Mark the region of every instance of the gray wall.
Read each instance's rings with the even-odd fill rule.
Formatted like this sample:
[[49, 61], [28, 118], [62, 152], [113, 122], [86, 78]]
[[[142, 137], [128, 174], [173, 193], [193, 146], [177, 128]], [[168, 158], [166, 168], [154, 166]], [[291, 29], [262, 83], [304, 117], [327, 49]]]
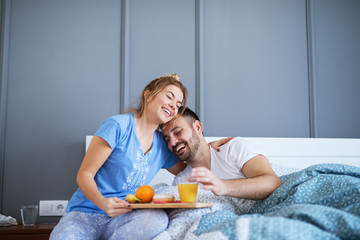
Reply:
[[206, 1], [204, 13], [204, 28], [205, 94], [204, 98], [205, 106], [205, 130], [208, 135], [236, 135], [269, 137], [273, 136], [292, 137], [309, 137], [309, 110], [307, 58], [307, 48], [305, 8], [305, 1], [221, 1]]
[[[360, 2], [347, 0], [315, 1], [217, 0], [76, 0], [3, 0], [1, 7], [1, 40], [0, 171], [0, 213], [19, 218], [19, 205], [36, 203], [40, 200], [56, 200], [69, 199], [76, 188], [75, 176], [83, 158], [85, 135], [93, 134], [104, 119], [134, 105], [140, 92], [147, 82], [162, 74], [176, 72], [181, 76], [190, 93], [189, 106], [198, 112], [204, 124], [205, 134], [209, 136], [282, 137], [317, 137], [360, 138], [360, 68], [360, 31], [358, 27], [360, 20]], [[59, 217], [40, 217], [40, 222], [56, 222]]]
[[312, 25], [314, 31], [313, 36], [314, 71], [315, 95], [316, 112], [315, 118], [317, 122], [316, 136], [323, 137], [339, 137], [360, 138], [360, 47], [360, 1], [355, 0], [351, 1], [322, 0], [320, 1], [314, 1]]

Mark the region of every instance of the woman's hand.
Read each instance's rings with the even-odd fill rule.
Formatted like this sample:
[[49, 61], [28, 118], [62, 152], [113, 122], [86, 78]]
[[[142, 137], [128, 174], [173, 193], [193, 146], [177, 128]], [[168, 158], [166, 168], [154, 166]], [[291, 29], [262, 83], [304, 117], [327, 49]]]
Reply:
[[108, 216], [113, 217], [132, 211], [131, 207], [130, 209], [129, 207], [129, 203], [123, 200], [116, 197], [112, 197], [110, 198], [104, 198], [99, 205], [100, 205], [99, 208], [101, 208]]
[[227, 137], [229, 138], [225, 138], [215, 141], [209, 143], [211, 147], [215, 150], [219, 152], [220, 150], [220, 148], [219, 147], [225, 144], [229, 141], [235, 137]]

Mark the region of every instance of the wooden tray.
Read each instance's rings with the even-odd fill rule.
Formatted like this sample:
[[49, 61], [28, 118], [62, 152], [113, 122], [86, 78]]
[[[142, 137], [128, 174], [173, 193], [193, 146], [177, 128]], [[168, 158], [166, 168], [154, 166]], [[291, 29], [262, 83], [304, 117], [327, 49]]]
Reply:
[[130, 204], [130, 208], [203, 208], [212, 207], [212, 203], [208, 203], [197, 202], [193, 203], [136, 203]]

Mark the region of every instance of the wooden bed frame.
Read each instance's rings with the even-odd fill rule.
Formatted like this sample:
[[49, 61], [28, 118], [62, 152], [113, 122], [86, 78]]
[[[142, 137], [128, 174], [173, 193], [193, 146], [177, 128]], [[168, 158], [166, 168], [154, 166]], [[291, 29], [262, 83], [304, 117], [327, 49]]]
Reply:
[[[302, 169], [312, 165], [323, 163], [340, 163], [360, 167], [360, 139], [328, 138], [252, 138], [250, 137], [246, 139], [257, 147], [265, 152], [272, 163], [291, 168]], [[160, 183], [165, 183], [171, 185], [174, 176], [163, 168], [155, 177], [149, 185], [154, 185]], [[210, 142], [224, 137], [205, 137], [206, 141]], [[91, 140], [92, 136], [86, 136], [86, 150]]]

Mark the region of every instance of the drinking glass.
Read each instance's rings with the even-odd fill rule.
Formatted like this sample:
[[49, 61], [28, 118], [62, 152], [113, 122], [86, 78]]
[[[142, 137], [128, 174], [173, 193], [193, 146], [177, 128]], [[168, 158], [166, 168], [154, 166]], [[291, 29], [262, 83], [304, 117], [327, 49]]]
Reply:
[[197, 195], [198, 183], [194, 182], [188, 182], [186, 179], [186, 177], [181, 177], [183, 178], [179, 178], [178, 187], [179, 194], [180, 198], [180, 201], [184, 203], [194, 203], [196, 200]]

